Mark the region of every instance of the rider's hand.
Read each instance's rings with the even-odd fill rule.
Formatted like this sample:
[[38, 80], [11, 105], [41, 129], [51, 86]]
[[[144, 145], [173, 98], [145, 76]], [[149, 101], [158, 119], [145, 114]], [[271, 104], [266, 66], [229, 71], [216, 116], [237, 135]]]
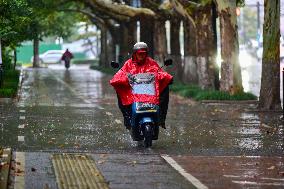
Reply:
[[132, 74], [128, 73], [127, 76], [130, 84], [134, 83], [135, 82], [135, 78]]

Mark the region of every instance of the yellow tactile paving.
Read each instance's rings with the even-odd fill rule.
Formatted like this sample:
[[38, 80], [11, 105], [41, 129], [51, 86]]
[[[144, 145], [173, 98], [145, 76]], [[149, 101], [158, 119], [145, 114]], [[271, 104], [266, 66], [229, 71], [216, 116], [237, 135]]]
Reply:
[[52, 154], [52, 160], [53, 166], [55, 171], [56, 179], [59, 189], [107, 189], [109, 188], [107, 183], [98, 169], [95, 164], [95, 162], [89, 155], [71, 154]]

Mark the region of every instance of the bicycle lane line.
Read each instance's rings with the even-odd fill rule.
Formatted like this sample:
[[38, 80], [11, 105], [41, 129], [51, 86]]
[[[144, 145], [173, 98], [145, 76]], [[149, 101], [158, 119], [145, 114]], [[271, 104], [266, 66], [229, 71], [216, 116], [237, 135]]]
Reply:
[[203, 184], [196, 178], [189, 173], [186, 172], [175, 160], [168, 155], [161, 155], [162, 158], [170, 165], [176, 170], [190, 182], [198, 189], [208, 189], [208, 187]]

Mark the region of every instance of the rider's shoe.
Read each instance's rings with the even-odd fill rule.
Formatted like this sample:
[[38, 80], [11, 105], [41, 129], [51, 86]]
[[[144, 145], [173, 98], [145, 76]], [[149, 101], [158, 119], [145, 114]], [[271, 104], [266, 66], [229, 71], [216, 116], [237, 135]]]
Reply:
[[131, 128], [131, 123], [129, 118], [124, 118], [124, 124], [127, 130], [130, 130]]
[[160, 128], [161, 127], [164, 129], [166, 129], [165, 122], [161, 122], [160, 124]]

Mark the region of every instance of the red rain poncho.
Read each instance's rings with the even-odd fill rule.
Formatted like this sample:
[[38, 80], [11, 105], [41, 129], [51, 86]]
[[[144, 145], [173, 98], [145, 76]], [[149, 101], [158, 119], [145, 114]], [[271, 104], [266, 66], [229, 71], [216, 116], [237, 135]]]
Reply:
[[[159, 67], [158, 63], [149, 57], [146, 57], [145, 61], [144, 62], [139, 64], [131, 59], [127, 60], [124, 65], [114, 76], [110, 81], [110, 83], [115, 89], [120, 98], [123, 105], [129, 105], [133, 103], [134, 102], [138, 102], [137, 98], [138, 100], [139, 98], [139, 102], [147, 102], [155, 104], [159, 104], [159, 96], [162, 91], [168, 86], [171, 81], [173, 77]], [[127, 75], [128, 73], [132, 74], [145, 73], [151, 73], [155, 74], [155, 83], [156, 83], [155, 87], [156, 93], [154, 96], [150, 95], [142, 94], [132, 94], [132, 89], [129, 83]]]

